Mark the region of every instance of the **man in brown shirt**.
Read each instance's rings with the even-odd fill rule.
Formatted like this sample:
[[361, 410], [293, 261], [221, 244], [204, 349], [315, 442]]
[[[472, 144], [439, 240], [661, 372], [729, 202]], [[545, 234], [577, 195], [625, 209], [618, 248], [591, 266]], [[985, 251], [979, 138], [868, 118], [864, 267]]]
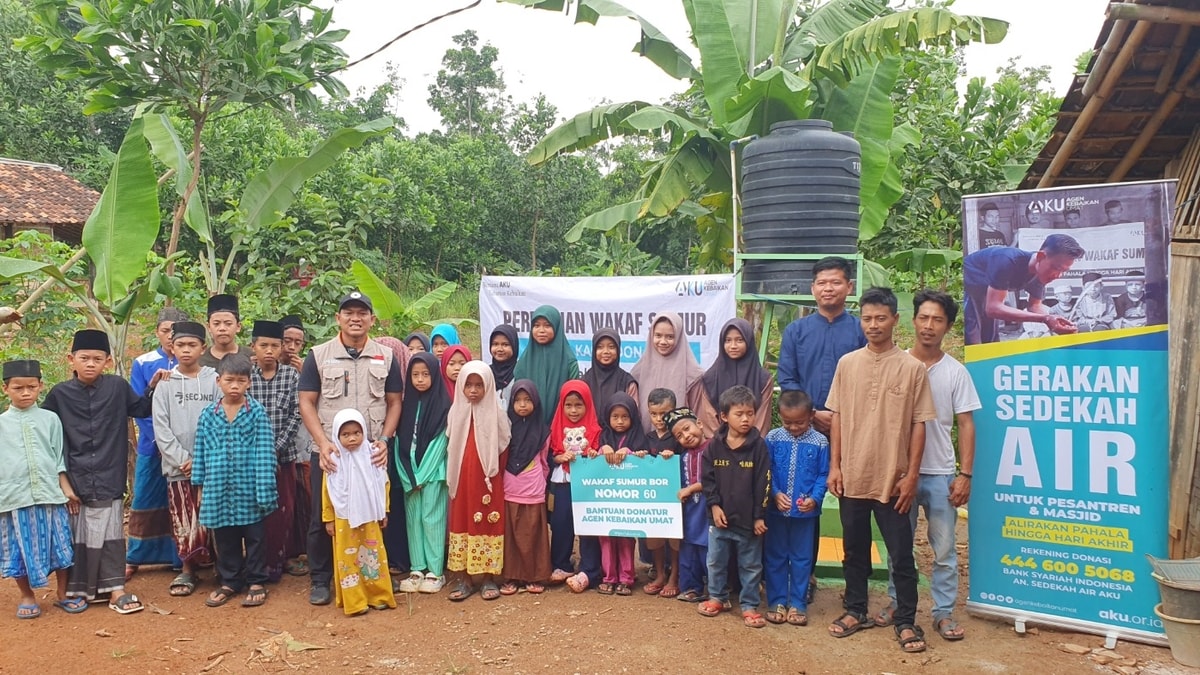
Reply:
[[913, 532], [907, 514], [915, 497], [925, 438], [925, 421], [937, 418], [925, 367], [893, 342], [893, 331], [899, 319], [895, 294], [888, 288], [871, 288], [860, 297], [860, 320], [868, 345], [839, 359], [826, 406], [832, 412], [830, 469], [828, 477], [829, 490], [839, 497], [844, 549], [845, 613], [830, 626], [830, 634], [842, 638], [875, 624], [867, 616], [867, 581], [871, 573], [871, 517], [874, 517], [894, 566], [897, 606], [894, 615], [895, 631], [904, 652], [921, 652], [926, 648], [921, 629], [915, 625], [917, 598], [917, 575], [913, 553]]

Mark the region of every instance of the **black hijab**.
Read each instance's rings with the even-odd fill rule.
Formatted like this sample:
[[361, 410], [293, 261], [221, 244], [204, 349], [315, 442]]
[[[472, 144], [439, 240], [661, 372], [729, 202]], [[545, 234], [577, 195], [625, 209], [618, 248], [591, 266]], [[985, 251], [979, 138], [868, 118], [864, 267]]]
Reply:
[[[757, 406], [762, 406], [761, 395], [770, 377], [770, 373], [761, 366], [752, 329], [748, 321], [740, 318], [735, 318], [726, 322], [720, 332], [720, 350], [717, 359], [701, 378], [711, 404], [717, 406], [721, 393], [734, 386], [741, 385], [747, 386], [754, 394]], [[729, 358], [724, 349], [725, 337], [730, 330], [738, 330], [746, 344], [746, 352], [742, 357], [736, 360]]]
[[[603, 416], [601, 420], [602, 430], [600, 438], [601, 446], [607, 445], [618, 451], [623, 446], [633, 451], [650, 450], [650, 445], [643, 430], [637, 402], [623, 390], [613, 394], [603, 412]], [[609, 425], [609, 419], [614, 408], [625, 408], [630, 417], [631, 425], [629, 429], [624, 432], [619, 433], [612, 430]]]
[[[409, 451], [413, 442], [415, 430], [416, 460], [420, 463], [431, 441], [445, 430], [451, 401], [439, 371], [439, 360], [430, 352], [418, 352], [412, 355], [405, 375], [402, 411], [395, 444], [396, 464], [406, 472], [412, 484], [416, 484], [412, 455]], [[417, 391], [412, 382], [412, 370], [417, 363], [423, 363], [428, 369], [432, 380], [430, 388], [424, 392]]]
[[487, 348], [490, 354], [491, 340], [498, 334], [504, 335], [508, 340], [512, 348], [512, 356], [506, 361], [497, 361], [493, 358], [490, 366], [493, 374], [497, 391], [504, 389], [513, 381], [513, 375], [518, 359], [519, 345], [517, 329], [509, 324], [500, 324], [494, 329], [489, 337]]
[[[534, 382], [529, 379], [521, 379], [514, 383], [509, 397], [508, 414], [512, 431], [505, 471], [513, 475], [518, 475], [528, 466], [545, 447], [550, 430], [541, 413], [541, 401]], [[520, 391], [526, 392], [531, 398], [534, 408], [530, 416], [520, 417], [515, 413], [514, 406], [517, 396]]]
[[[594, 333], [592, 340], [592, 365], [582, 378], [591, 391], [597, 411], [604, 412], [612, 396], [619, 392], [627, 393], [629, 385], [636, 382], [632, 375], [620, 367], [621, 339], [619, 333], [609, 328], [601, 328]], [[607, 366], [600, 365], [595, 359], [596, 347], [602, 338], [609, 338], [615, 342], [618, 354], [616, 361]], [[607, 418], [601, 420], [601, 427], [607, 427]]]
[[420, 331], [414, 331], [407, 336], [404, 340], [405, 346], [408, 346], [414, 338], [419, 340], [423, 346], [423, 350], [427, 352], [431, 351], [431, 345], [430, 338]]

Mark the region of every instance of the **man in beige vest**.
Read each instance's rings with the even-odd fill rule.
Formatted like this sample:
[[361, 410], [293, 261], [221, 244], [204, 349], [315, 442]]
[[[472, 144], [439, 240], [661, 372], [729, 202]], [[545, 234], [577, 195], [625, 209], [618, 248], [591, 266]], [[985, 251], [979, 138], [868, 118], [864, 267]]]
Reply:
[[376, 321], [370, 299], [359, 291], [353, 291], [342, 298], [336, 317], [339, 328], [338, 336], [312, 349], [304, 363], [299, 384], [299, 408], [304, 425], [314, 440], [314, 452], [311, 464], [312, 512], [308, 536], [308, 555], [311, 581], [310, 602], [315, 605], [329, 604], [331, 598], [329, 585], [332, 577], [332, 543], [321, 520], [322, 481], [325, 471], [336, 471], [337, 451], [332, 439], [332, 421], [337, 412], [346, 408], [358, 410], [368, 422], [368, 434], [372, 444], [372, 460], [378, 467], [386, 464], [386, 449], [399, 423], [403, 387], [402, 374], [392, 352], [369, 338], [367, 334]]

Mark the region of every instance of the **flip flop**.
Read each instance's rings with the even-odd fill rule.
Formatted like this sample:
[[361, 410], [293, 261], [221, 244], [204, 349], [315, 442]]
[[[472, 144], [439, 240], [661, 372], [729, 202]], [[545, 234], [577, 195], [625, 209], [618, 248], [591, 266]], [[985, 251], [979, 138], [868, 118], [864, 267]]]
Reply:
[[185, 572], [178, 575], [171, 581], [169, 588], [169, 593], [171, 596], [178, 597], [190, 596], [194, 591], [196, 584], [196, 579], [194, 575]]
[[539, 594], [544, 593], [545, 589], [544, 585], [538, 583], [530, 582], [525, 585], [524, 589], [527, 593], [534, 594]]
[[956, 634], [954, 631], [961, 630], [960, 624], [951, 617], [946, 617], [936, 622], [936, 631], [942, 638], [948, 641], [958, 641], [965, 638], [965, 632]]
[[676, 600], [688, 603], [697, 603], [702, 601], [706, 598], [700, 592], [693, 590], [689, 590], [676, 596]]
[[648, 595], [659, 595], [666, 585], [651, 582], [647, 584], [643, 587], [643, 592]]
[[512, 582], [506, 582], [500, 586], [499, 591], [500, 595], [509, 596], [514, 595], [518, 593], [519, 588], [517, 584]]
[[[874, 627], [874, 623], [865, 614], [847, 611], [841, 616], [832, 622], [829, 632], [834, 638], [843, 638], [851, 636], [859, 631]], [[854, 619], [857, 623], [850, 625], [844, 621], [848, 618]], [[841, 628], [841, 632], [834, 632], [831, 628], [835, 626]]]
[[874, 624], [879, 627], [891, 626], [894, 622], [894, 614], [897, 607], [890, 605], [880, 610], [872, 619]]
[[786, 621], [789, 625], [798, 626], [806, 626], [808, 623], [808, 618], [806, 614], [793, 607], [788, 609], [786, 616]]
[[714, 599], [710, 599], [700, 602], [697, 606], [697, 612], [702, 615], [708, 617], [715, 617], [722, 612], [731, 610], [731, 604], [727, 601], [722, 601]]
[[118, 613], [124, 615], [142, 611], [146, 608], [135, 594], [126, 593], [110, 601], [109, 608]]
[[476, 588], [464, 580], [461, 579], [454, 582], [453, 589], [448, 595], [448, 599], [455, 602], [460, 602], [465, 600], [476, 592]]
[[482, 598], [486, 601], [492, 601], [501, 597], [501, 591], [493, 581], [486, 581], [481, 586], [480, 593]]
[[244, 607], [257, 607], [263, 605], [267, 599], [268, 593], [267, 589], [263, 586], [255, 587], [251, 586], [248, 590], [241, 604]]
[[57, 600], [52, 604], [66, 612], [72, 614], [80, 613], [87, 610], [88, 604], [85, 598], [76, 596], [68, 597], [63, 600]]
[[222, 606], [228, 602], [237, 592], [233, 588], [226, 586], [222, 586], [211, 593], [204, 601], [206, 606], [215, 608]]
[[285, 567], [285, 572], [292, 576], [307, 576], [309, 573], [309, 566], [306, 560], [295, 559], [288, 562]]
[[680, 592], [679, 586], [668, 585], [663, 587], [661, 591], [657, 595], [661, 598], [676, 598]]
[[17, 618], [22, 620], [35, 619], [41, 616], [41, 609], [39, 605], [35, 604], [31, 604], [19, 603], [16, 615]]
[[752, 628], [761, 628], [765, 626], [766, 622], [761, 614], [753, 610], [747, 610], [742, 613], [744, 626]]

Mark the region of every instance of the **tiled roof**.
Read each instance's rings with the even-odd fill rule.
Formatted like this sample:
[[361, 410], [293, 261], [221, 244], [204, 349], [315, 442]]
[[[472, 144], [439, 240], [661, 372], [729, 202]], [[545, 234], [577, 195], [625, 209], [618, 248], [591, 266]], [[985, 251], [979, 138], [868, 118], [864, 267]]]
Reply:
[[60, 238], [78, 240], [79, 233], [100, 197], [99, 193], [84, 185], [65, 173], [57, 166], [17, 161], [0, 158], [0, 223], [23, 225], [64, 226]]

